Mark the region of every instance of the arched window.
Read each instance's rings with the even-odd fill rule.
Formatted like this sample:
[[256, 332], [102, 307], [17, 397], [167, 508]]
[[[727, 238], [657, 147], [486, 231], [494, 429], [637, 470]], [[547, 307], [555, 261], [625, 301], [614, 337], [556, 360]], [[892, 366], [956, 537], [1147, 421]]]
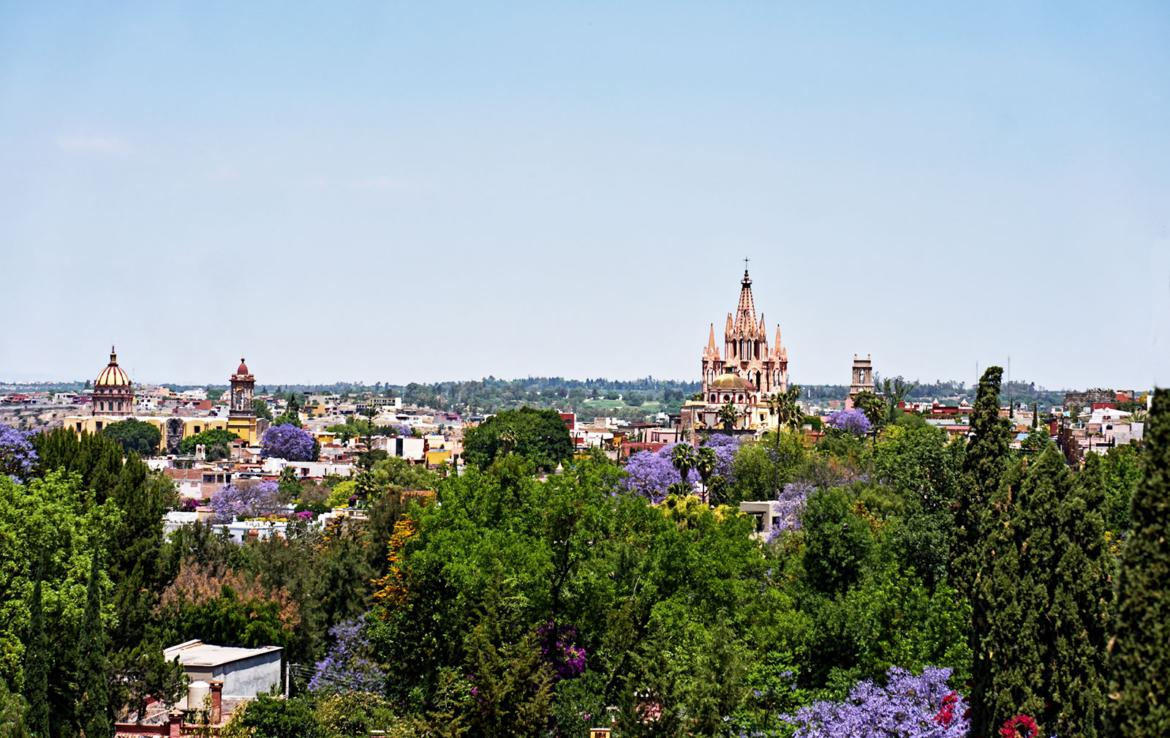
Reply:
[[725, 402], [729, 402], [730, 400], [730, 395], [724, 395], [723, 397], [723, 401]]

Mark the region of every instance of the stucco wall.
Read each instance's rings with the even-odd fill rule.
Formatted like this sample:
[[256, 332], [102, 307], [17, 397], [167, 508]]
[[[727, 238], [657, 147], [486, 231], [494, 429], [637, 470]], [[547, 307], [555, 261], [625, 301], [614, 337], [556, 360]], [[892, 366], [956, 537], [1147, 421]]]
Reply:
[[261, 692], [269, 691], [275, 686], [278, 691], [282, 688], [282, 676], [281, 651], [278, 650], [233, 662], [215, 667], [215, 678], [223, 681], [223, 697], [253, 697]]

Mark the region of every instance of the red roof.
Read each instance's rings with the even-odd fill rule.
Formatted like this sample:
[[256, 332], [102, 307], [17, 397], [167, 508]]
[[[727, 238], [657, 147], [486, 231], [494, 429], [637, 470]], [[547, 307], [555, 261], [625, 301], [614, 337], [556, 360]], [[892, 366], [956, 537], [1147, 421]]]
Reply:
[[236, 374], [239, 375], [245, 375], [250, 374], [244, 358], [241, 358], [241, 363], [238, 368]]

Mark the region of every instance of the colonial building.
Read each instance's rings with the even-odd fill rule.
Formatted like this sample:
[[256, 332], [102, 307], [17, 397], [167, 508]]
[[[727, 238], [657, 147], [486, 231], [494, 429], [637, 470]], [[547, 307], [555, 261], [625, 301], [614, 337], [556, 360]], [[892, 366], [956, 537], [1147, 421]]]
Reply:
[[781, 334], [777, 325], [774, 346], [770, 347], [766, 337], [766, 324], [762, 314], [757, 318], [749, 273], [745, 268], [737, 310], [727, 315], [722, 353], [716, 344], [713, 323], [710, 328], [708, 344], [702, 355], [702, 390], [698, 399], [687, 402], [682, 409], [681, 422], [684, 433], [689, 436], [693, 431], [722, 428], [724, 420], [719, 417], [721, 408], [731, 405], [737, 413], [734, 430], [757, 432], [768, 424], [769, 413], [765, 404], [770, 396], [787, 391], [788, 377], [787, 351], [781, 344]]
[[244, 359], [241, 357], [241, 362], [235, 373], [230, 377], [230, 403], [228, 429], [250, 445], [258, 443], [256, 415], [253, 403], [255, 378], [249, 371]]
[[134, 395], [131, 382], [125, 371], [119, 367], [114, 347], [112, 347], [108, 366], [101, 371], [94, 383], [92, 398], [92, 414], [115, 418], [132, 416], [134, 410]]

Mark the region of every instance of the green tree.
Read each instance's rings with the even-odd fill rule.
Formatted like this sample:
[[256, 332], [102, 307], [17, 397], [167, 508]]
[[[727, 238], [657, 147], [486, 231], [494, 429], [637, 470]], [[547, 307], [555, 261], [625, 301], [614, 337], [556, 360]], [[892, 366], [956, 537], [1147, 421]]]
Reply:
[[326, 738], [326, 734], [317, 718], [311, 703], [306, 699], [298, 697], [286, 699], [263, 692], [254, 701], [244, 704], [234, 713], [225, 729], [225, 735], [246, 736], [253, 738]]
[[[230, 455], [230, 443], [239, 438], [235, 432], [219, 429], [209, 429], [185, 438], [180, 442], [180, 451], [184, 454], [192, 454], [199, 445], [204, 446], [210, 460], [214, 454], [219, 458], [225, 458]], [[213, 449], [219, 449], [219, 453], [213, 454]]]
[[801, 519], [806, 535], [806, 551], [804, 557], [804, 572], [810, 588], [828, 595], [839, 595], [855, 585], [860, 578], [873, 543], [872, 532], [864, 520], [854, 513], [854, 505], [848, 493], [842, 487], [816, 491], [809, 496]]
[[263, 418], [271, 421], [273, 417], [271, 410], [268, 404], [265, 400], [257, 398], [253, 400], [253, 410], [257, 418]]
[[27, 738], [38, 735], [31, 732], [28, 723], [28, 705], [21, 695], [10, 691], [4, 679], [0, 678], [0, 738]]
[[909, 382], [898, 376], [892, 380], [887, 378], [882, 383], [882, 392], [886, 399], [889, 413], [888, 418], [889, 422], [895, 421], [895, 413], [899, 410], [898, 405], [907, 399], [916, 387], [916, 383]]
[[38, 563], [34, 576], [35, 582], [30, 603], [30, 617], [24, 667], [24, 693], [27, 703], [27, 723], [30, 734], [38, 738], [46, 738], [49, 734], [49, 710], [48, 677], [50, 654], [45, 631], [42, 590], [43, 563]]
[[111, 720], [112, 710], [109, 702], [106, 653], [107, 643], [105, 631], [101, 618], [101, 592], [99, 554], [96, 549], [91, 556], [91, 567], [87, 590], [87, 600], [81, 632], [79, 675], [79, 702], [78, 713], [82, 730], [85, 736], [107, 736], [112, 733]]
[[1151, 738], [1170, 734], [1170, 703], [1165, 698], [1170, 692], [1170, 650], [1165, 646], [1170, 640], [1170, 599], [1166, 594], [1166, 583], [1170, 581], [1170, 391], [1156, 389], [1144, 441], [1146, 449], [1143, 476], [1134, 493], [1130, 513], [1130, 533], [1122, 552], [1117, 588], [1115, 635], [1109, 653], [1110, 680], [1106, 715], [1107, 735], [1123, 738]]
[[[552, 471], [560, 464], [571, 459], [573, 454], [573, 442], [565, 423], [556, 411], [524, 407], [517, 410], [505, 410], [489, 418], [478, 426], [465, 431], [464, 446], [464, 458], [482, 469], [487, 469], [497, 457], [512, 451], [528, 458], [539, 470]], [[505, 443], [509, 437], [515, 439], [512, 445]]]
[[880, 397], [871, 392], [863, 391], [853, 397], [853, 407], [862, 410], [870, 422], [873, 429], [878, 430], [888, 422], [890, 412], [885, 401]]
[[982, 530], [986, 531], [981, 543], [982, 567], [978, 574], [977, 605], [974, 631], [980, 638], [975, 653], [976, 676], [971, 696], [972, 734], [992, 735], [1005, 721], [1020, 713], [1034, 716], [1043, 727], [1050, 730], [1060, 708], [1050, 690], [1049, 665], [1056, 656], [1053, 643], [1056, 638], [1053, 599], [1060, 553], [1058, 549], [1063, 502], [1071, 493], [1071, 480], [1061, 454], [1051, 444], [1032, 466], [1023, 461], [1010, 468], [985, 515]]
[[1114, 562], [1106, 543], [1103, 511], [1105, 498], [1100, 455], [1088, 454], [1083, 472], [1076, 475], [1071, 494], [1061, 507], [1060, 532], [1056, 550], [1061, 552], [1054, 582], [1049, 620], [1052, 642], [1047, 694], [1051, 695], [1049, 726], [1059, 735], [1074, 735], [1095, 738], [1102, 727], [1106, 685], [1105, 659], [1108, 634], [1112, 613], [1112, 577]]
[[739, 418], [738, 412], [733, 404], [729, 402], [719, 408], [717, 412], [717, 420], [725, 433], [730, 434], [734, 432], [736, 424]]
[[156, 453], [161, 441], [161, 430], [149, 423], [131, 418], [126, 420], [113, 423], [102, 429], [101, 433], [106, 437], [120, 444], [124, 453], [128, 454], [132, 452], [144, 457], [152, 456]]

